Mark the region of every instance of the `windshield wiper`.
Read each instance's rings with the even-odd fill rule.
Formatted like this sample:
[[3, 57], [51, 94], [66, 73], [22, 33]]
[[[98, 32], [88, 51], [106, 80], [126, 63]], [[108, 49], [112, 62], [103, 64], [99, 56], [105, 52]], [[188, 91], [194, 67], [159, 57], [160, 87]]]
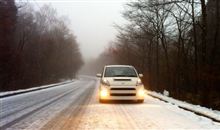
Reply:
[[126, 77], [126, 75], [114, 75], [114, 77]]
[[135, 75], [113, 75], [116, 77], [138, 77]]
[[135, 75], [127, 75], [127, 77], [138, 77]]

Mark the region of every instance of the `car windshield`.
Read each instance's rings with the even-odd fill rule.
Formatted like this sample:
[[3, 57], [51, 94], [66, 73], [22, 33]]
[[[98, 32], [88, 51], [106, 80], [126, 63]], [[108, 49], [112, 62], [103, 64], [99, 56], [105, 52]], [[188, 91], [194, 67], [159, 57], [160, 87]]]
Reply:
[[107, 67], [105, 71], [105, 72], [104, 76], [107, 77], [137, 77], [136, 71], [135, 71], [133, 67]]

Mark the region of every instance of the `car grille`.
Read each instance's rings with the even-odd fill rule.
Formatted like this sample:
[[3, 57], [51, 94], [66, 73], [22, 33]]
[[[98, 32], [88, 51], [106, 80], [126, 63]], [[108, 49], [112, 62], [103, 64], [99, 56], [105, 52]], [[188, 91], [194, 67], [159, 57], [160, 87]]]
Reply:
[[121, 93], [111, 93], [110, 96], [136, 96], [135, 92], [134, 94]]

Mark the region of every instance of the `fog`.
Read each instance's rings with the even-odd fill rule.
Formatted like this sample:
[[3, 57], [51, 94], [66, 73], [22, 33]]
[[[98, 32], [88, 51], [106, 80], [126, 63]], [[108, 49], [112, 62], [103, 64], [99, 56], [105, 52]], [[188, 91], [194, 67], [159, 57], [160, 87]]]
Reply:
[[34, 6], [39, 7], [45, 4], [49, 4], [56, 9], [58, 14], [66, 16], [70, 21], [70, 28], [74, 33], [77, 38], [78, 43], [80, 44], [80, 48], [82, 52], [83, 57], [85, 61], [89, 60], [89, 59], [97, 57], [104, 49], [106, 46], [107, 48], [108, 43], [115, 39], [116, 31], [114, 27], [114, 23], [121, 24], [126, 21], [122, 18], [121, 12], [123, 11], [123, 6], [126, 2], [126, 0], [63, 0], [33, 0], [29, 2], [32, 2]]

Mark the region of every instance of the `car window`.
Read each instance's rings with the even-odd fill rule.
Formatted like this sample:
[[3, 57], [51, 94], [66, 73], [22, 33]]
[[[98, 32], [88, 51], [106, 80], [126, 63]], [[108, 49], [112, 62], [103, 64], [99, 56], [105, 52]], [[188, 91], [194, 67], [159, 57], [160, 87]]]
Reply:
[[133, 67], [106, 67], [104, 76], [107, 77], [137, 77], [137, 74]]

